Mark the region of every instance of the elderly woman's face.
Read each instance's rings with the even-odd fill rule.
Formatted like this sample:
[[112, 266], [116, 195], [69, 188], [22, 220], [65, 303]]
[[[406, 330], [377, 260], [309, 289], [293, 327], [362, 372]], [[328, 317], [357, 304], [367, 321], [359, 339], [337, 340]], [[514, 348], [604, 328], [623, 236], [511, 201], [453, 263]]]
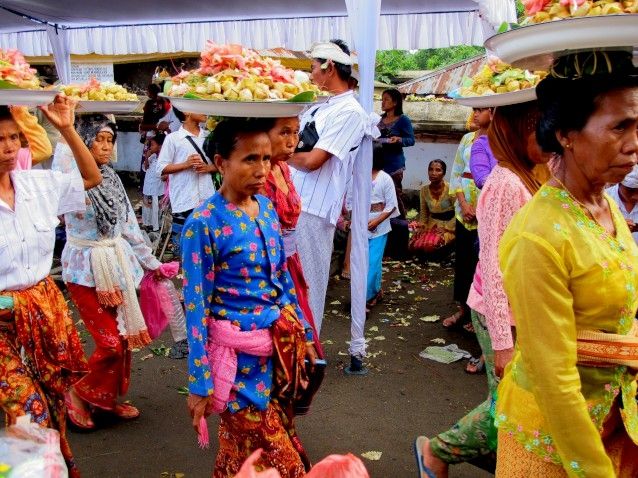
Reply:
[[11, 119], [7, 119], [3, 120], [0, 120], [0, 173], [9, 172], [15, 168], [17, 159], [18, 152], [21, 146], [20, 137], [20, 131], [16, 122]]
[[90, 148], [90, 151], [98, 165], [102, 165], [107, 163], [110, 161], [113, 151], [113, 133], [102, 131], [97, 134]]
[[282, 161], [287, 161], [291, 157], [295, 150], [299, 141], [299, 120], [296, 116], [289, 118], [278, 118], [275, 125], [268, 133], [271, 144], [273, 160]]
[[576, 164], [590, 183], [595, 184], [603, 183], [614, 184], [620, 182], [631, 170], [638, 161], [638, 87], [611, 91], [599, 98], [597, 108], [591, 116], [582, 130], [569, 132], [562, 142], [569, 144], [574, 160]]
[[241, 196], [248, 197], [258, 193], [265, 186], [267, 176], [270, 171], [271, 145], [268, 135], [264, 133], [251, 133], [240, 136], [234, 149], [228, 158], [222, 158], [219, 154], [215, 155], [215, 162], [223, 176], [223, 188]]

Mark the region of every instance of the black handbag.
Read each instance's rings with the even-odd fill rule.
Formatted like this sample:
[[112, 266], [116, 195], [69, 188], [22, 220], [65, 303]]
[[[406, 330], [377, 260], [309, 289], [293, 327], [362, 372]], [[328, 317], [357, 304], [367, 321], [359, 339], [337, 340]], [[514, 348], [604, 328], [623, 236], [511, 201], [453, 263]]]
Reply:
[[308, 152], [312, 150], [319, 139], [319, 135], [316, 128], [314, 118], [315, 113], [319, 110], [316, 108], [309, 116], [314, 119], [306, 123], [299, 137], [299, 142], [296, 149], [296, 152]]

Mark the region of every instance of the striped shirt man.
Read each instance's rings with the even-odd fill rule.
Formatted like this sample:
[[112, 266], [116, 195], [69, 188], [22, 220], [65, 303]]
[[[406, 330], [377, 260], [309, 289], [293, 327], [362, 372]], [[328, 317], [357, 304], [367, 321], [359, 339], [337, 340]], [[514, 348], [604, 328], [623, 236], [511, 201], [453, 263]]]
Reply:
[[301, 119], [301, 129], [308, 122], [314, 120], [319, 138], [314, 147], [325, 151], [333, 155], [315, 171], [304, 171], [291, 168], [291, 176], [296, 189], [301, 197], [302, 211], [324, 219], [334, 226], [340, 214], [348, 180], [351, 176], [356, 149], [362, 141], [366, 114], [355, 98], [353, 92], [349, 91], [332, 97], [325, 103], [305, 113]]

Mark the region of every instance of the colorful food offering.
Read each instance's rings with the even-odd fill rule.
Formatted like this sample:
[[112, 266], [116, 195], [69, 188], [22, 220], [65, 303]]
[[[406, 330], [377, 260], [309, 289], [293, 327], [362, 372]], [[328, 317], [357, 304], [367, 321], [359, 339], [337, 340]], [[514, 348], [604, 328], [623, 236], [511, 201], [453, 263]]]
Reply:
[[593, 1], [591, 0], [522, 0], [525, 10], [525, 18], [521, 25], [540, 23], [570, 18], [575, 18], [591, 16], [626, 14], [638, 14], [638, 0], [626, 0], [622, 1], [604, 0]]
[[14, 49], [0, 50], [0, 88], [10, 89], [15, 88], [21, 89], [36, 90], [42, 89], [35, 69], [31, 68], [20, 51]]
[[110, 82], [100, 82], [94, 76], [85, 84], [74, 84], [64, 85], [60, 87], [60, 91], [69, 97], [77, 99], [81, 101], [138, 101], [138, 95], [128, 92], [123, 86]]
[[253, 50], [245, 48], [240, 45], [219, 45], [209, 40], [205, 49], [201, 54], [200, 68], [190, 71], [183, 71], [166, 82], [164, 91], [170, 97], [180, 97], [196, 99], [243, 101], [287, 100], [305, 92], [312, 92], [305, 96], [304, 101], [313, 101], [319, 90], [315, 85], [311, 84], [309, 76], [304, 72], [291, 70], [285, 67], [277, 60], [263, 57]]
[[547, 72], [543, 71], [532, 71], [515, 68], [495, 58], [490, 58], [488, 62], [474, 77], [465, 79], [459, 91], [461, 97], [472, 97], [506, 93], [524, 90], [535, 87], [541, 80], [547, 76]]

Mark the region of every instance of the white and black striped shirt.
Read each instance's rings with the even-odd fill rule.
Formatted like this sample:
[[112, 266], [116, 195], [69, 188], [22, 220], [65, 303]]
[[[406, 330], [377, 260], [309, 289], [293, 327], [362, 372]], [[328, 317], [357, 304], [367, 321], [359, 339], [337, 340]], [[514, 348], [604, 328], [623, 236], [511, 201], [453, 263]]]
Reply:
[[[314, 147], [332, 154], [331, 158], [315, 171], [305, 172], [291, 167], [291, 176], [302, 203], [302, 211], [325, 219], [335, 225], [340, 214], [347, 184], [352, 175], [353, 162], [364, 134], [366, 117], [366, 113], [356, 100], [352, 90], [330, 98], [327, 102], [305, 113], [300, 120], [302, 129], [308, 121], [314, 120], [319, 138]], [[316, 112], [311, 120], [311, 114]]]

